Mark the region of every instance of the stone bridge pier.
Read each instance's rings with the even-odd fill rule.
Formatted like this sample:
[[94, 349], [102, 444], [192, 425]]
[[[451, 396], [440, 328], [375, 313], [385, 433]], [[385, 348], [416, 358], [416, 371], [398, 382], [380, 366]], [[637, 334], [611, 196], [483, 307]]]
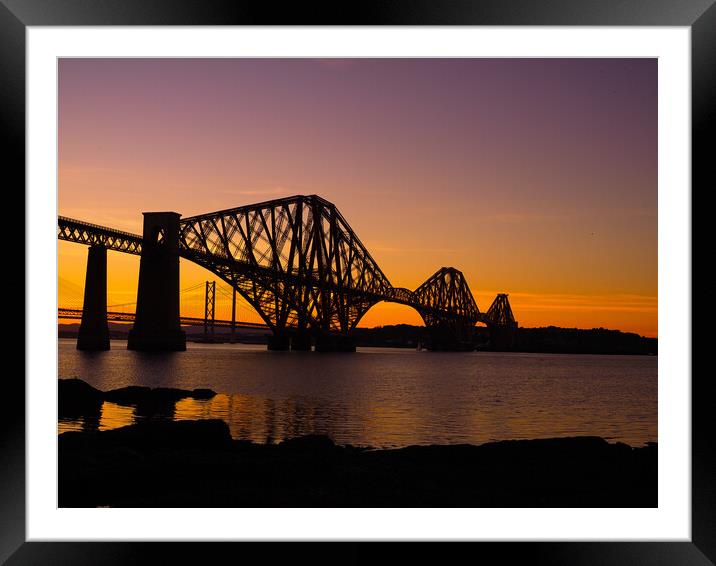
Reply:
[[79, 350], [93, 351], [110, 349], [110, 342], [107, 315], [107, 251], [105, 247], [96, 245], [88, 247], [88, 257], [85, 282], [82, 316], [76, 348]]
[[127, 348], [131, 350], [150, 351], [181, 351], [186, 350], [185, 332], [180, 327], [179, 274], [179, 244], [180, 214], [173, 212], [145, 212], [137, 298], [136, 314], [134, 327], [129, 333]]

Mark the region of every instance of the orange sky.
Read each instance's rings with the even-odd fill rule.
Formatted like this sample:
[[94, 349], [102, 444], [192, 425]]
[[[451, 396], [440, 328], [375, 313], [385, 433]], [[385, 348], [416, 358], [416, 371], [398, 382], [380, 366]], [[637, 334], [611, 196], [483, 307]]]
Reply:
[[[656, 63], [652, 60], [220, 60], [134, 60], [71, 59], [59, 61], [59, 214], [141, 234], [141, 211], [174, 210], [186, 216], [296, 194], [317, 194], [335, 203], [394, 285], [414, 289], [442, 265], [463, 270], [481, 310], [486, 310], [497, 292], [507, 292], [520, 326], [607, 327], [657, 337]], [[87, 248], [59, 241], [59, 305], [74, 306], [81, 299]], [[139, 257], [109, 252], [108, 304], [135, 301]], [[360, 326], [421, 322], [410, 307], [382, 303], [367, 312]], [[181, 289], [215, 277], [201, 268], [181, 260]], [[203, 315], [200, 290], [183, 297], [184, 315]], [[260, 320], [245, 303], [239, 307], [239, 320]], [[220, 295], [217, 316], [229, 315]]]

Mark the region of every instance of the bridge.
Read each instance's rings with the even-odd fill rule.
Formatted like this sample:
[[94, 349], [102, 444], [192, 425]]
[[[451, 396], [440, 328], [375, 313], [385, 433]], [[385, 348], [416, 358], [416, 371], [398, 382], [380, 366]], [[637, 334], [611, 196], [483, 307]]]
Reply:
[[383, 300], [407, 305], [419, 312], [430, 334], [429, 348], [437, 350], [470, 350], [473, 328], [479, 322], [487, 325], [494, 345], [507, 348], [512, 344], [517, 326], [506, 294], [498, 294], [488, 311], [481, 313], [462, 273], [453, 267], [442, 267], [415, 290], [394, 287], [334, 204], [316, 195], [300, 195], [184, 218], [176, 212], [145, 212], [142, 236], [65, 217], [58, 217], [58, 239], [89, 246], [81, 325], [78, 341], [79, 349], [105, 349], [109, 347], [106, 294], [106, 272], [107, 250], [141, 256], [134, 326], [129, 334], [128, 348], [139, 350], [184, 350], [186, 344], [179, 311], [179, 258], [183, 258], [204, 267], [232, 287], [253, 307], [270, 330], [269, 349], [282, 350], [354, 351], [350, 333], [372, 306]]
[[[236, 321], [198, 317], [180, 316], [180, 326], [207, 326], [211, 329], [218, 327], [241, 329], [264, 330], [269, 329], [265, 324], [242, 321]], [[108, 322], [114, 322], [133, 323], [136, 319], [136, 314], [131, 312], [107, 311], [107, 318]], [[58, 310], [58, 318], [60, 319], [73, 320], [71, 319], [82, 320], [83, 309], [60, 307]]]

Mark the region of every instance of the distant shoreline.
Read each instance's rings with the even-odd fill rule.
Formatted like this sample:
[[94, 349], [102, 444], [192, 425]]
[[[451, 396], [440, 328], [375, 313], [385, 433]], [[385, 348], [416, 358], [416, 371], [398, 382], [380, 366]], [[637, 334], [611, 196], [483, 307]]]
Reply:
[[[484, 327], [475, 327], [475, 351], [506, 351], [524, 353], [583, 354], [612, 355], [658, 355], [658, 338], [649, 338], [630, 333], [600, 328], [596, 329], [585, 329], [550, 327], [534, 328], [518, 328], [515, 348], [508, 350], [497, 350], [490, 347], [487, 331]], [[356, 347], [384, 347], [416, 349], [426, 331], [425, 327], [406, 325], [392, 325], [374, 328], [356, 328], [352, 333]], [[232, 335], [222, 329], [204, 336], [203, 327], [186, 327], [187, 340], [192, 342], [229, 343]], [[237, 329], [234, 338], [234, 342], [248, 344], [267, 344], [266, 330], [257, 330]], [[79, 324], [58, 324], [58, 337], [71, 339], [76, 338]], [[110, 335], [112, 339], [127, 340], [128, 325], [110, 323]]]

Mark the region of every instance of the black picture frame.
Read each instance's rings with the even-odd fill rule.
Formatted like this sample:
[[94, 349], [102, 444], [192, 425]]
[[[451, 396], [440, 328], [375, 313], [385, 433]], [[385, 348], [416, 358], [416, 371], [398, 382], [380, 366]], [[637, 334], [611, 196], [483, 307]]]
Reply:
[[[27, 26], [108, 25], [552, 25], [569, 26], [686, 26], [691, 28], [692, 91], [692, 210], [696, 210], [708, 186], [714, 184], [714, 155], [709, 142], [716, 137], [714, 104], [716, 93], [716, 0], [444, 0], [365, 0], [349, 3], [287, 3], [286, 7], [270, 2], [166, 0], [0, 0], [0, 51], [2, 134], [5, 139], [4, 164], [6, 194], [19, 193], [25, 182], [25, 34]], [[522, 561], [555, 564], [662, 564], [703, 565], [716, 563], [716, 445], [711, 418], [716, 407], [711, 391], [709, 372], [693, 372], [692, 376], [671, 376], [677, 379], [692, 379], [692, 536], [690, 542], [524, 542], [472, 543], [469, 549], [455, 545], [410, 545], [409, 549], [401, 548], [401, 562], [407, 562], [405, 552], [417, 554], [423, 560], [450, 560], [450, 554], [466, 552], [480, 561], [507, 563]], [[212, 563], [215, 551], [234, 553], [233, 543], [135, 543], [25, 542], [25, 404], [25, 381], [16, 370], [7, 370], [4, 382], [3, 425], [0, 429], [0, 560], [10, 564], [129, 564], [149, 562]], [[350, 542], [340, 546], [291, 543], [269, 548], [264, 544], [252, 543], [250, 550], [268, 560], [316, 561], [322, 556], [345, 563], [363, 562], [385, 553], [385, 544]], [[248, 544], [238, 551], [245, 558]], [[692, 348], [700, 338], [694, 333]], [[25, 296], [26, 305], [33, 298]]]

